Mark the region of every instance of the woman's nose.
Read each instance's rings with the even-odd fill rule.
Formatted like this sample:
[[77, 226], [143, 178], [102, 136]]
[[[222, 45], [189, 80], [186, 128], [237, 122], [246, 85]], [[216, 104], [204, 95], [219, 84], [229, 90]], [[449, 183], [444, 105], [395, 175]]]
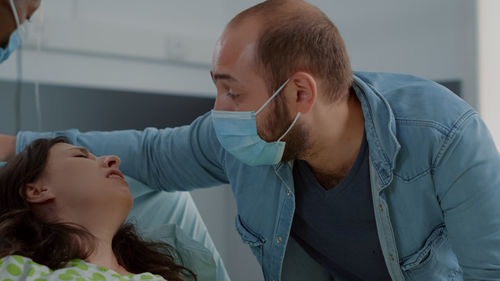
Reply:
[[104, 156], [104, 158], [103, 163], [105, 167], [110, 168], [118, 168], [120, 164], [120, 159], [118, 156], [112, 155], [108, 155], [110, 156]]

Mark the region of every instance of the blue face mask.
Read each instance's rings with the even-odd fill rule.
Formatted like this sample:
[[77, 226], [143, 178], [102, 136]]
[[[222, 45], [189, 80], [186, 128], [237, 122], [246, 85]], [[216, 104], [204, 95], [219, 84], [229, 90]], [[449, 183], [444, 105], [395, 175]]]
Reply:
[[21, 44], [22, 40], [21, 41], [22, 35], [19, 34], [22, 34], [25, 27], [21, 26], [20, 27], [12, 33], [9, 39], [9, 42], [6, 48], [4, 49], [0, 47], [0, 63], [1, 63], [8, 59], [9, 57], [20, 44]]
[[256, 115], [260, 113], [264, 107], [268, 105], [276, 95], [278, 95], [288, 82], [288, 79], [260, 108], [257, 112], [251, 111], [245, 111], [241, 112], [235, 111], [220, 111], [212, 110], [211, 114], [216, 134], [219, 141], [223, 147], [239, 160], [251, 166], [278, 164], [281, 160], [285, 149], [285, 142], [281, 141], [291, 129], [297, 121], [301, 113], [299, 112], [292, 123], [283, 135], [276, 142], [267, 142], [261, 139], [257, 132]]
[[14, 5], [13, 0], [10, 0], [10, 3], [13, 14], [16, 22], [17, 28], [9, 37], [9, 41], [5, 49], [0, 47], [0, 63], [1, 63], [8, 59], [8, 58], [21, 43], [25, 33], [25, 27], [21, 25], [20, 26], [18, 15]]

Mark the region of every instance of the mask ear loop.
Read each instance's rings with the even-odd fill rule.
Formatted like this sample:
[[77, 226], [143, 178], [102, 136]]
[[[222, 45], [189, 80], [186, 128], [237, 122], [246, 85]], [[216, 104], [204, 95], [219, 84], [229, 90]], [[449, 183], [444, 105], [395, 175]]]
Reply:
[[276, 97], [287, 84], [290, 80], [289, 78], [288, 80], [286, 80], [284, 84], [267, 100], [261, 107], [257, 110], [256, 115], [267, 105]]
[[15, 18], [17, 28], [19, 28], [20, 24], [19, 17], [16, 9], [13, 0], [10, 0], [10, 4], [13, 14]]
[[302, 113], [298, 112], [297, 115], [292, 123], [286, 131], [277, 141], [278, 142], [279, 142], [288, 134], [295, 124], [299, 118], [301, 114]]

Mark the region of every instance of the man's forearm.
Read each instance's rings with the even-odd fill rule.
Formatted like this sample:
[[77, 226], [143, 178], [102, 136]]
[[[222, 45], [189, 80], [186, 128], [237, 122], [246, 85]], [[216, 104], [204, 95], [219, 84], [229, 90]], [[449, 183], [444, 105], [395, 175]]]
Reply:
[[14, 157], [16, 148], [16, 137], [14, 136], [4, 135], [0, 134], [0, 162], [3, 161], [7, 161]]
[[71, 130], [55, 132], [36, 132], [22, 131], [18, 133], [15, 148], [19, 152], [35, 139], [65, 136], [73, 145], [84, 146], [97, 156], [108, 155], [116, 155], [121, 158], [120, 171], [146, 184], [150, 187], [170, 191], [185, 191], [203, 187], [209, 187], [229, 183], [222, 165], [223, 151], [215, 134], [209, 114], [205, 114], [194, 121], [191, 125], [165, 129], [147, 128], [142, 131], [130, 130], [103, 132], [97, 131], [82, 133], [75, 129]]

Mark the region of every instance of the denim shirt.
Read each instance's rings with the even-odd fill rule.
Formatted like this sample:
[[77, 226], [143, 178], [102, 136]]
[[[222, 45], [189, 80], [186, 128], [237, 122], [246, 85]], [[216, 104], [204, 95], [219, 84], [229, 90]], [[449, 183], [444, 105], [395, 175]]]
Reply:
[[[484, 123], [472, 108], [445, 88], [430, 81], [407, 75], [356, 72], [353, 86], [362, 106], [365, 122], [365, 129], [370, 152], [370, 178], [377, 229], [386, 265], [393, 280], [500, 280], [500, 157]], [[53, 133], [19, 132], [17, 140], [17, 152], [36, 138], [66, 135], [74, 144], [88, 147], [95, 155], [114, 154], [122, 159], [121, 171], [153, 187], [169, 191], [194, 189], [230, 183], [237, 206], [236, 227], [243, 241], [248, 244], [261, 266], [266, 280], [296, 279], [298, 275], [289, 274], [300, 265], [309, 266], [300, 272], [308, 280], [328, 280], [311, 260], [298, 261], [301, 250], [289, 237], [294, 211], [294, 188], [292, 172], [293, 162], [267, 166], [250, 167], [240, 162], [220, 146], [214, 132], [210, 115], [205, 113], [190, 125], [174, 128], [81, 133], [76, 130]]]

